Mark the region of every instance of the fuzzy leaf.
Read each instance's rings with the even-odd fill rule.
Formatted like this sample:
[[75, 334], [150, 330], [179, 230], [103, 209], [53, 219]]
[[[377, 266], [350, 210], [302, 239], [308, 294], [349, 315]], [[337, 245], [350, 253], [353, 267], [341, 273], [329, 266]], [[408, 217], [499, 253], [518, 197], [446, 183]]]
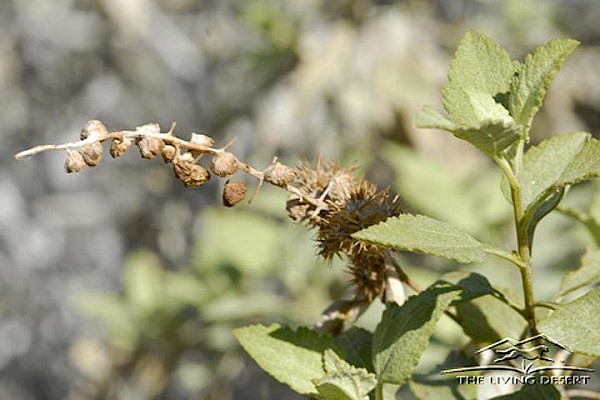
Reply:
[[590, 291], [584, 295], [566, 304], [559, 308], [547, 318], [541, 321], [538, 325], [539, 330], [547, 335], [551, 338], [572, 351], [592, 356], [600, 356], [600, 342], [599, 338], [600, 324], [600, 287]]
[[523, 169], [518, 177], [521, 187], [522, 207], [526, 210], [535, 203], [560, 190], [566, 186], [578, 183], [593, 177], [600, 176], [600, 143], [589, 134], [584, 132], [574, 132], [555, 136], [542, 142], [537, 146], [531, 148], [525, 153]]
[[377, 383], [377, 379], [375, 375], [362, 368], [357, 368], [351, 365], [342, 359], [332, 350], [326, 350], [323, 359], [324, 367], [327, 373], [324, 377], [313, 381], [319, 394], [325, 399], [330, 400], [368, 400], [368, 393], [374, 389]]
[[[443, 90], [443, 103], [451, 121], [455, 124], [461, 126], [474, 127], [479, 125], [482, 121], [482, 115], [477, 113], [477, 107], [473, 106], [473, 94], [477, 93], [479, 99], [487, 97], [491, 100], [499, 93], [508, 92], [515, 66], [508, 53], [492, 40], [481, 33], [471, 30], [462, 39], [456, 51], [449, 70], [449, 82]], [[494, 116], [489, 114], [489, 118]]]
[[521, 130], [514, 122], [502, 105], [495, 103], [491, 96], [481, 93], [474, 92], [466, 95], [469, 100], [464, 107], [470, 109], [469, 113], [476, 116], [477, 121], [470, 125], [456, 125], [429, 107], [425, 107], [417, 116], [416, 125], [421, 128], [442, 129], [451, 132], [457, 137], [470, 143], [485, 153], [492, 157], [498, 156], [501, 152], [509, 147], [519, 139]]
[[525, 126], [528, 131], [535, 114], [540, 108], [544, 97], [553, 79], [564, 61], [579, 45], [578, 41], [570, 39], [558, 39], [549, 42], [546, 46], [538, 46], [533, 55], [527, 55], [523, 64], [519, 66], [517, 73], [512, 80], [509, 101], [509, 108], [513, 117], [518, 124]]
[[334, 337], [335, 343], [344, 350], [345, 358], [349, 363], [355, 366], [367, 369], [369, 371], [373, 371], [372, 356], [371, 350], [372, 346], [372, 333], [364, 329], [354, 326], [348, 330]]
[[590, 249], [588, 248], [581, 261], [581, 266], [576, 270], [569, 272], [563, 277], [560, 288], [559, 296], [564, 296], [580, 288], [600, 281], [600, 250], [596, 249]]
[[401, 385], [411, 376], [421, 356], [428, 344], [437, 322], [450, 303], [460, 296], [461, 289], [451, 284], [438, 282], [418, 295], [412, 297], [400, 307], [394, 303], [389, 304], [383, 314], [381, 321], [374, 332], [373, 341], [373, 357], [375, 369], [380, 382], [391, 383]]
[[269, 326], [253, 325], [234, 330], [234, 334], [244, 349], [257, 363], [263, 369], [279, 381], [289, 386], [298, 393], [315, 396], [317, 391], [313, 381], [321, 378], [327, 374], [323, 362], [323, 355], [326, 350], [332, 348], [333, 344], [330, 338], [320, 335], [315, 331], [305, 328], [301, 328], [296, 331], [274, 324]]
[[537, 384], [533, 385], [525, 385], [519, 390], [513, 393], [496, 397], [491, 400], [529, 400], [533, 399], [546, 400], [559, 400], [562, 398], [559, 392], [554, 386], [546, 384]]
[[471, 338], [480, 343], [491, 343], [506, 337], [519, 337], [525, 328], [527, 323], [523, 316], [507, 304], [506, 300], [497, 295], [485, 295], [464, 303], [458, 304], [456, 308], [458, 316], [461, 320], [461, 325], [466, 334]]
[[449, 224], [421, 215], [403, 214], [397, 217], [390, 218], [383, 222], [353, 234], [355, 238], [398, 249], [435, 255], [455, 260], [462, 263], [466, 263], [482, 261], [485, 257], [485, 246], [474, 238], [463, 231]]

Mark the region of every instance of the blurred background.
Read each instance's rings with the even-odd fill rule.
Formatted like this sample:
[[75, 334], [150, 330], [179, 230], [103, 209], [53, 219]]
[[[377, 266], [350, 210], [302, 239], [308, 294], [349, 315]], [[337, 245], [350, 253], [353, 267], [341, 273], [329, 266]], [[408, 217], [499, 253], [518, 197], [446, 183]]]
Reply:
[[[356, 165], [380, 186], [390, 185], [403, 196], [408, 208], [452, 222], [491, 241], [511, 243], [509, 208], [497, 190], [499, 179], [487, 160], [447, 134], [414, 129], [413, 116], [427, 103], [441, 109], [441, 91], [453, 51], [466, 30], [475, 28], [494, 38], [516, 58], [555, 37], [574, 37], [583, 43], [560, 72], [534, 128], [535, 142], [556, 132], [584, 129], [598, 136], [600, 119], [600, 3], [596, 0], [409, 0], [401, 1], [333, 0], [262, 1], [204, 0], [0, 0], [0, 376], [0, 399], [296, 399], [300, 398], [265, 374], [238, 348], [230, 329], [254, 322], [312, 326], [322, 310], [348, 287], [342, 259], [330, 266], [316, 258], [310, 232], [286, 219], [284, 193], [266, 187], [253, 203], [226, 210], [220, 204], [221, 183], [216, 178], [200, 189], [184, 189], [160, 161], [142, 161], [135, 150], [117, 160], [105, 159], [97, 168], [73, 175], [63, 173], [64, 153], [45, 153], [23, 162], [14, 161], [14, 153], [37, 144], [75, 141], [86, 120], [101, 119], [111, 131], [157, 121], [165, 131], [176, 120], [176, 134], [187, 139], [191, 132], [211, 134], [220, 145], [237, 136], [234, 153], [260, 170], [276, 156], [290, 165], [320, 157]], [[559, 215], [545, 221], [537, 241], [539, 269], [546, 269], [536, 288], [541, 298], [552, 296], [564, 271], [575, 268], [587, 238], [569, 220]], [[426, 282], [451, 267], [436, 259], [408, 257], [418, 280]], [[462, 344], [460, 335], [450, 328], [438, 334], [432, 353]], [[571, 201], [585, 207], [595, 189], [591, 184], [574, 192]], [[423, 359], [420, 371], [427, 371], [439, 358]]]

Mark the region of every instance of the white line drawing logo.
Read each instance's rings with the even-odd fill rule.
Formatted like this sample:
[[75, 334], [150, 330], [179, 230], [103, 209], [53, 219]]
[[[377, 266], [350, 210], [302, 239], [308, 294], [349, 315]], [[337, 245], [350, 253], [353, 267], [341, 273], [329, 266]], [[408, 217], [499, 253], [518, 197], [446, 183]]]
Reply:
[[[568, 357], [571, 353], [569, 349], [548, 337], [543, 333], [519, 341], [509, 338], [505, 338], [478, 350], [475, 354], [480, 354], [486, 351], [494, 351], [496, 357], [490, 365], [475, 366], [451, 369], [441, 371], [442, 374], [448, 374], [479, 371], [509, 371], [516, 372], [524, 376], [529, 376], [540, 372], [549, 371], [570, 371], [593, 372], [593, 369], [565, 365]], [[554, 359], [548, 356], [551, 347], [558, 349], [560, 354]], [[518, 361], [521, 358], [521, 365], [517, 367]]]

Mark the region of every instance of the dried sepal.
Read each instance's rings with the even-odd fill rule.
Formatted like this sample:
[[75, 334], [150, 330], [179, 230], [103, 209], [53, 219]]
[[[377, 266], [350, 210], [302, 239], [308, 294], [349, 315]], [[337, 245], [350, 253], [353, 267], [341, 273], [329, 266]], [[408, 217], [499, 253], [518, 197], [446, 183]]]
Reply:
[[86, 165], [82, 155], [77, 151], [67, 150], [67, 157], [65, 161], [64, 168], [67, 173], [73, 173], [80, 172]]
[[141, 157], [147, 159], [152, 160], [157, 156], [161, 154], [165, 144], [161, 139], [153, 137], [145, 136], [139, 136], [136, 140], [136, 144], [139, 149]]
[[210, 163], [210, 167], [214, 174], [220, 177], [226, 177], [232, 175], [237, 171], [239, 167], [237, 158], [234, 154], [229, 152], [224, 151], [218, 153], [213, 156]]
[[119, 132], [114, 132], [115, 136], [111, 142], [109, 152], [112, 157], [115, 158], [119, 157], [126, 153], [133, 143], [133, 140], [130, 138], [126, 138], [123, 133]]
[[265, 181], [279, 187], [285, 187], [287, 184], [292, 182], [296, 177], [297, 173], [295, 169], [280, 163], [276, 161], [266, 168], [264, 172], [263, 171]]
[[196, 187], [200, 186], [210, 179], [210, 174], [206, 169], [195, 163], [194, 157], [189, 153], [185, 153], [178, 156], [172, 161], [174, 174], [181, 181], [185, 187]]
[[176, 147], [172, 145], [165, 145], [162, 150], [161, 154], [164, 162], [167, 163], [172, 162], [176, 155], [177, 151]]
[[[192, 133], [190, 139], [190, 143], [208, 148], [212, 148], [215, 143], [214, 139], [206, 135], [202, 134]], [[195, 158], [199, 157], [204, 153], [201, 151], [191, 149], [190, 151]]]
[[87, 137], [92, 137], [100, 139], [104, 138], [109, 134], [105, 126], [101, 121], [95, 120], [89, 120], [82, 129], [80, 133], [80, 139], [83, 140], [89, 138]]
[[247, 188], [244, 183], [234, 182], [227, 181], [224, 186], [223, 191], [222, 199], [223, 203], [226, 207], [232, 207], [243, 201], [245, 197], [247, 192]]
[[97, 166], [100, 162], [102, 158], [103, 152], [103, 147], [101, 142], [95, 142], [85, 145], [80, 148], [79, 153], [81, 154], [84, 161], [88, 166], [92, 167]]

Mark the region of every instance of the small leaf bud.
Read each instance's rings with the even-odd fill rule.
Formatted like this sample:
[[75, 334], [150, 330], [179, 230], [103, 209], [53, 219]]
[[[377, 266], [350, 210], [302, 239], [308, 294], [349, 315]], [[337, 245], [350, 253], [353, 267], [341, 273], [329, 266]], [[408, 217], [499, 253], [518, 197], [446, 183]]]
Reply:
[[234, 174], [238, 169], [238, 161], [234, 154], [227, 152], [219, 152], [212, 157], [210, 164], [210, 168], [217, 176], [222, 177], [226, 177]]
[[86, 165], [82, 155], [77, 151], [67, 150], [67, 157], [64, 166], [67, 173], [75, 173], [81, 171]]
[[232, 207], [243, 201], [245, 197], [247, 192], [247, 186], [243, 183], [231, 183], [228, 181], [224, 186], [222, 199], [223, 203], [227, 207]]
[[296, 177], [296, 173], [294, 169], [278, 162], [274, 162], [263, 172], [265, 181], [274, 185], [281, 187], [285, 187], [289, 183], [293, 181]]
[[79, 152], [82, 156], [84, 161], [88, 166], [92, 167], [97, 166], [100, 162], [102, 158], [103, 152], [103, 147], [101, 142], [94, 142], [83, 146], [80, 148]]

